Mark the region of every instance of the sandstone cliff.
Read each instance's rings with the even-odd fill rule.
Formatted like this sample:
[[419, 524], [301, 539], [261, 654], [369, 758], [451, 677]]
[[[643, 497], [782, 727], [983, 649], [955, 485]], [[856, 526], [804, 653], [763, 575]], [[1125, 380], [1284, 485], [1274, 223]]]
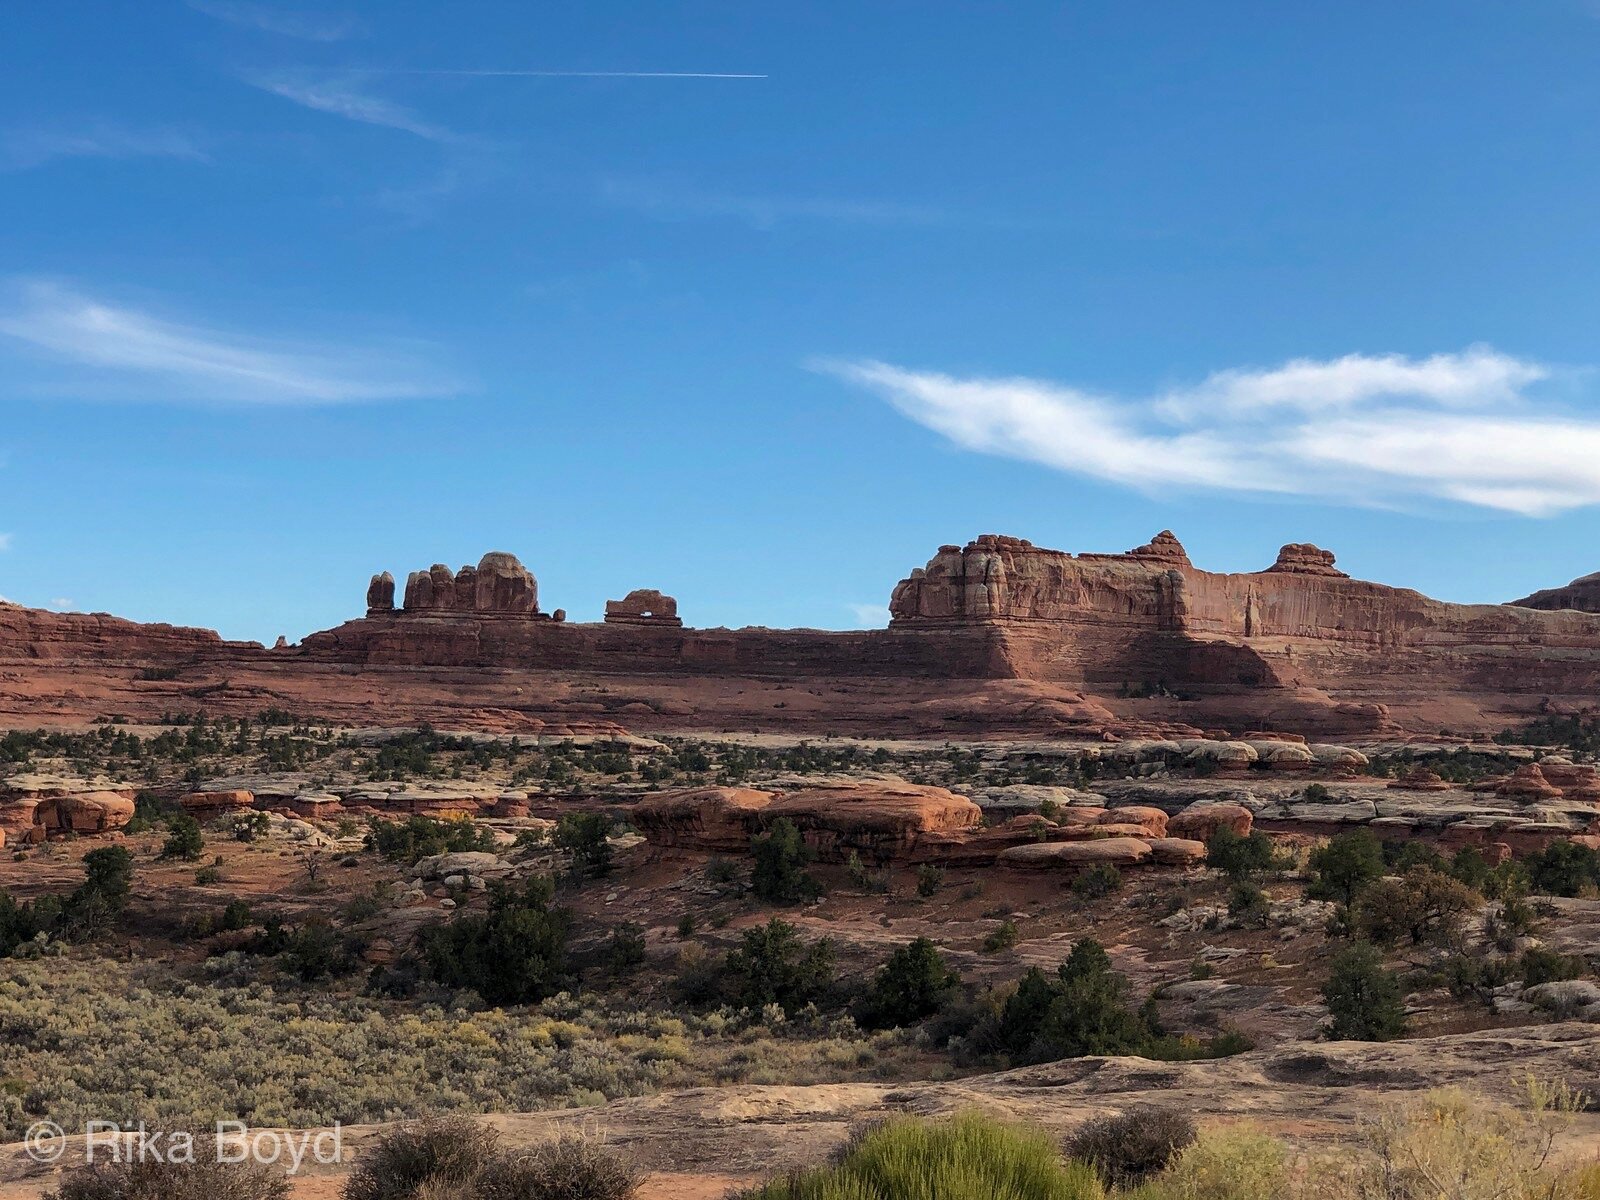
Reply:
[[1068, 554], [996, 534], [944, 548], [894, 589], [889, 629], [854, 631], [684, 628], [671, 597], [643, 589], [612, 605], [606, 622], [576, 623], [540, 609], [537, 581], [514, 556], [496, 552], [454, 572], [442, 565], [409, 575], [402, 608], [394, 607], [394, 577], [382, 571], [369, 584], [365, 617], [271, 650], [223, 640], [209, 631], [0, 606], [0, 715], [38, 722], [191, 710], [248, 713], [273, 705], [355, 723], [416, 722], [560, 735], [619, 729], [760, 729], [930, 736], [1279, 730], [1316, 735], [1501, 728], [1536, 712], [1587, 709], [1600, 689], [1600, 613], [1500, 605], [1460, 606], [1347, 576], [1321, 547], [1290, 543], [1264, 571], [1220, 575], [1197, 568], [1173, 533], [1122, 554]]

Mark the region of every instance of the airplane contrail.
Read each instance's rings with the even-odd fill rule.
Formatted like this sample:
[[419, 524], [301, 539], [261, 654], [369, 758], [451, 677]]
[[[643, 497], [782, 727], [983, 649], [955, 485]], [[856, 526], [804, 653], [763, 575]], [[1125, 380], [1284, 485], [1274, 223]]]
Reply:
[[493, 77], [615, 78], [747, 79], [769, 79], [767, 74], [737, 73], [642, 71], [531, 70], [465, 69], [416, 69], [394, 68], [390, 69], [378, 69], [378, 73], [395, 74]]

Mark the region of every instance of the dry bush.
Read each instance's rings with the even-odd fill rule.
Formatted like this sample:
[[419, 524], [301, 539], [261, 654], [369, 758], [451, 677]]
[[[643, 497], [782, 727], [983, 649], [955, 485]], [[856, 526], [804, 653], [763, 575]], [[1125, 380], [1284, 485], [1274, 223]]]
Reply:
[[72, 1171], [63, 1176], [58, 1190], [47, 1194], [45, 1200], [280, 1200], [288, 1194], [283, 1172], [264, 1166], [206, 1161], [197, 1137], [195, 1163], [132, 1162], [120, 1163], [98, 1163]]
[[419, 1190], [425, 1186], [448, 1195], [451, 1187], [469, 1188], [480, 1180], [499, 1154], [499, 1139], [497, 1131], [464, 1117], [431, 1120], [400, 1127], [383, 1136], [373, 1148], [362, 1153], [342, 1192], [343, 1200], [416, 1200]]
[[566, 1136], [514, 1152], [502, 1153], [497, 1132], [466, 1117], [439, 1119], [397, 1129], [381, 1139], [374, 1149], [364, 1153], [342, 1193], [343, 1200], [628, 1200], [638, 1184], [633, 1168], [582, 1137]]
[[1521, 1108], [1502, 1104], [1452, 1088], [1436, 1090], [1416, 1100], [1384, 1109], [1364, 1130], [1364, 1153], [1322, 1167], [1313, 1195], [1326, 1200], [1582, 1200], [1581, 1176], [1562, 1176], [1551, 1168], [1550, 1158], [1555, 1139], [1584, 1101], [1584, 1096], [1566, 1086], [1529, 1078], [1525, 1084], [1525, 1103]]
[[574, 1135], [503, 1155], [484, 1176], [482, 1191], [483, 1200], [627, 1200], [635, 1191], [639, 1178], [630, 1166], [595, 1143]]
[[1195, 1123], [1186, 1113], [1159, 1105], [1137, 1105], [1120, 1114], [1094, 1118], [1082, 1126], [1066, 1141], [1065, 1150], [1068, 1157], [1090, 1164], [1108, 1185], [1123, 1187], [1138, 1183], [1166, 1168], [1177, 1154], [1196, 1141], [1197, 1133]]

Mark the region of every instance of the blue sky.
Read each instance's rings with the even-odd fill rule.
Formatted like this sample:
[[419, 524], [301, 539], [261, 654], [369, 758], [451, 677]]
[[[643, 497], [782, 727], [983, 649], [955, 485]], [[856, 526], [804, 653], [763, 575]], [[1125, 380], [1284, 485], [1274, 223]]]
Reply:
[[1286, 541], [1317, 541], [1354, 573], [1469, 602], [1502, 600], [1600, 568], [1597, 260], [1600, 256], [1600, 7], [1577, 0], [1417, 0], [1413, 3], [699, 4], [353, 3], [329, 8], [239, 0], [11, 4], [0, 20], [9, 65], [0, 83], [0, 593], [16, 601], [199, 624], [245, 638], [296, 637], [358, 613], [368, 575], [513, 550], [540, 576], [542, 602], [585, 620], [634, 586], [673, 592], [688, 623], [848, 626], [874, 622], [894, 582], [942, 544], [1000, 531], [1066, 550], [1121, 550], [1171, 526], [1203, 567], [1256, 570]]

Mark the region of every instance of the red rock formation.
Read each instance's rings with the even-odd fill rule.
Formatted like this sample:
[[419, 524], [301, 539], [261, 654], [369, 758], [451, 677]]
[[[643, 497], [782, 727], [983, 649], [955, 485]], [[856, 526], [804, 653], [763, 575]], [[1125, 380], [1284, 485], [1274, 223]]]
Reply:
[[484, 555], [477, 566], [463, 566], [454, 576], [444, 564], [436, 564], [427, 571], [412, 572], [408, 578], [404, 599], [404, 612], [409, 615], [453, 612], [530, 616], [538, 613], [536, 580], [514, 555], [502, 552], [491, 552]]
[[630, 810], [629, 820], [653, 845], [715, 852], [740, 853], [747, 851], [751, 839], [760, 829], [759, 819], [774, 799], [772, 792], [740, 788], [709, 787], [659, 792], [640, 801]]
[[820, 785], [780, 795], [761, 813], [764, 824], [787, 817], [825, 861], [843, 861], [853, 851], [876, 862], [915, 858], [919, 842], [924, 836], [976, 829], [983, 815], [978, 805], [943, 788], [894, 781], [857, 783]]
[[209, 821], [228, 813], [250, 809], [255, 805], [255, 795], [248, 790], [234, 789], [232, 790], [204, 791], [191, 793], [181, 796], [179, 802], [184, 810], [201, 822]]
[[1165, 837], [1169, 827], [1169, 816], [1162, 809], [1146, 806], [1124, 806], [1106, 810], [1096, 824], [1102, 826], [1115, 825], [1139, 828], [1146, 834], [1153, 837]]
[[1419, 765], [1411, 768], [1406, 774], [1391, 781], [1387, 786], [1393, 788], [1421, 791], [1438, 791], [1449, 790], [1451, 785], [1435, 772]]
[[135, 812], [134, 787], [102, 779], [90, 780], [23, 773], [0, 782], [0, 832], [23, 844], [35, 844], [57, 834], [103, 834], [123, 828]]
[[394, 604], [395, 580], [391, 572], [385, 571], [373, 576], [369, 585], [367, 596], [367, 610], [369, 617], [393, 611]]
[[1349, 578], [1348, 574], [1335, 568], [1335, 554], [1308, 543], [1291, 543], [1283, 546], [1274, 565], [1267, 569], [1267, 573], [1284, 573], [1314, 575], [1337, 578]]
[[1572, 610], [1590, 613], [1600, 613], [1600, 572], [1578, 577], [1563, 587], [1542, 590], [1509, 604], [1518, 607], [1551, 611]]
[[1249, 835], [1253, 826], [1253, 815], [1251, 810], [1240, 805], [1224, 803], [1203, 803], [1190, 806], [1168, 819], [1167, 832], [1176, 837], [1192, 839], [1202, 842], [1208, 841], [1218, 829], [1227, 828], [1241, 836]]
[[636, 589], [629, 592], [624, 599], [607, 601], [605, 608], [604, 619], [606, 623], [616, 623], [646, 625], [660, 625], [681, 627], [683, 623], [677, 614], [677, 603], [675, 599], [654, 589]]
[[[844, 633], [770, 629], [696, 630], [664, 623], [564, 623], [538, 611], [535, 579], [510, 555], [492, 554], [454, 574], [442, 565], [409, 577], [403, 610], [389, 610], [381, 573], [368, 592], [370, 615], [272, 652], [210, 633], [0, 605], [0, 717], [63, 722], [116, 713], [145, 718], [170, 710], [250, 715], [269, 705], [355, 722], [410, 723], [533, 734], [743, 728], [926, 735], [1106, 734], [1183, 729], [1281, 729], [1315, 735], [1503, 727], [1508, 714], [1580, 710], [1600, 694], [1600, 615], [1509, 606], [1455, 606], [1341, 575], [1325, 551], [1291, 544], [1270, 571], [1222, 575], [1194, 568], [1176, 539], [1165, 533], [1129, 554], [1067, 554], [988, 534], [964, 547], [947, 546], [894, 590], [890, 629]], [[1215, 747], [1244, 746], [1245, 758], [1212, 751], [1206, 762], [1236, 772], [1254, 762], [1243, 742], [1213, 741]], [[1301, 769], [1305, 760], [1289, 749], [1281, 766]]]
[[1497, 782], [1493, 789], [1496, 794], [1523, 802], [1534, 802], [1561, 798], [1561, 791], [1547, 781], [1538, 763], [1528, 763], [1516, 769], [1510, 776]]
[[1154, 537], [1150, 543], [1132, 549], [1127, 552], [1127, 557], [1184, 567], [1192, 566], [1191, 562], [1182, 544], [1170, 530], [1163, 530]]
[[1133, 837], [1110, 837], [1086, 841], [1038, 843], [1018, 846], [1002, 851], [997, 858], [997, 865], [1022, 870], [1076, 870], [1104, 864], [1119, 867], [1135, 866], [1148, 860], [1154, 855], [1149, 841]]

